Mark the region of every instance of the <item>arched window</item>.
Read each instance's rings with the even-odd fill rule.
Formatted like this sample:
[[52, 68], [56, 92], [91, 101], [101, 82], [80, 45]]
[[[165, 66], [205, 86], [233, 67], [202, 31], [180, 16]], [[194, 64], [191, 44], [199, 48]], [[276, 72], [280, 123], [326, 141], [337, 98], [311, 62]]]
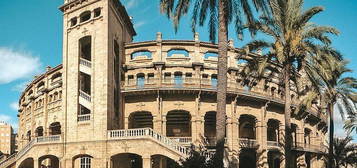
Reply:
[[28, 95], [32, 95], [33, 91], [34, 90], [30, 90], [28, 93]]
[[57, 73], [53, 75], [52, 74], [51, 80], [53, 81], [61, 77], [63, 75], [61, 73]]
[[52, 102], [53, 97], [54, 96], [50, 95], [49, 96], [48, 102]]
[[91, 12], [90, 11], [86, 11], [80, 14], [80, 23], [87, 21], [91, 18]]
[[55, 102], [58, 98], [58, 92], [55, 92], [53, 98], [53, 99]]
[[147, 50], [142, 50], [144, 51], [137, 51], [132, 53], [131, 55], [131, 59], [136, 59], [138, 57], [145, 57], [151, 59], [152, 57], [152, 53], [151, 52]]
[[169, 137], [191, 137], [191, 116], [189, 112], [180, 110], [175, 110], [167, 113], [166, 134]]
[[182, 75], [183, 76], [182, 72], [175, 72], [174, 74], [174, 78], [175, 86], [178, 87], [182, 87], [183, 81]]
[[136, 112], [132, 113], [129, 117], [129, 126], [127, 126], [131, 129], [132, 128], [153, 128], [153, 117], [151, 113], [146, 111], [139, 111], [141, 112]]
[[50, 125], [50, 134], [53, 135], [60, 135], [61, 133], [61, 124], [59, 122], [55, 122], [51, 124]]
[[218, 53], [214, 52], [206, 52], [204, 55], [204, 59], [214, 58], [218, 58]]
[[35, 132], [37, 137], [43, 136], [43, 127], [41, 126], [36, 128], [36, 132]]
[[217, 74], [212, 74], [211, 77], [211, 84], [213, 88], [216, 88], [217, 86]]
[[189, 57], [189, 52], [187, 50], [183, 49], [171, 49], [170, 51], [169, 49], [167, 56], [170, 57]]
[[254, 116], [248, 115], [242, 115], [239, 119], [239, 132], [240, 138], [255, 139], [256, 139], [256, 130], [255, 126], [256, 118]]
[[79, 41], [80, 58], [82, 58], [86, 60], [91, 61], [91, 36], [84, 36], [86, 37], [82, 37]]
[[44, 86], [46, 84], [43, 82], [44, 81], [40, 82], [37, 86], [38, 89]]

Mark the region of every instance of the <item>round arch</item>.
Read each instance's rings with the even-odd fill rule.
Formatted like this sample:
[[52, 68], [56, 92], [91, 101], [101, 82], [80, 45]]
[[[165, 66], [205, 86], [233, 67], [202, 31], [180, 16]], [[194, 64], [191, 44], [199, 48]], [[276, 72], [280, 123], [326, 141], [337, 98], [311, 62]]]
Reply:
[[178, 165], [176, 161], [166, 156], [158, 154], [156, 154], [151, 156], [152, 164], [152, 168], [157, 168], [168, 167], [166, 168], [174, 167], [178, 167]]
[[139, 111], [131, 113], [130, 112], [129, 119], [128, 127], [129, 129], [134, 128], [153, 128], [153, 116], [151, 112], [145, 111]]
[[41, 156], [38, 160], [40, 161], [38, 162], [41, 168], [59, 168], [59, 158], [57, 156], [51, 155], [43, 155], [45, 156]]
[[118, 153], [120, 154], [116, 154], [112, 156], [111, 155], [110, 161], [111, 159], [111, 167], [114, 168], [143, 168], [142, 165], [143, 165], [142, 162], [143, 162], [142, 157], [141, 155], [134, 153]]
[[86, 154], [80, 154], [78, 155], [77, 155], [73, 157], [72, 158], [72, 167], [84, 167], [89, 166], [90, 168], [92, 164], [92, 160], [94, 158], [90, 155]]
[[34, 168], [34, 159], [32, 158], [27, 158], [25, 159], [24, 159], [18, 167], [19, 168]]
[[255, 116], [246, 114], [244, 114], [239, 117], [239, 138], [256, 139], [256, 121], [257, 121]]
[[168, 112], [166, 118], [166, 136], [171, 137], [191, 137], [191, 117], [190, 112], [182, 110], [174, 110]]

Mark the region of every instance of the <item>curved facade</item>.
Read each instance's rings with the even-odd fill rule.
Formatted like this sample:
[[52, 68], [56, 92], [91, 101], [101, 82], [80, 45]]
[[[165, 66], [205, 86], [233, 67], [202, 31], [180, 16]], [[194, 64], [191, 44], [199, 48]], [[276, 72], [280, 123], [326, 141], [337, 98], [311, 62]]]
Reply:
[[[154, 41], [132, 43], [132, 38], [136, 33], [124, 8], [119, 2], [111, 0], [69, 0], [60, 8], [64, 13], [64, 25], [63, 64], [53, 68], [48, 68], [46, 72], [32, 81], [20, 97], [19, 124], [18, 136], [19, 152], [11, 156], [7, 161], [0, 163], [0, 167], [33, 167], [48, 166], [66, 168], [74, 167], [147, 168], [165, 168], [174, 160], [187, 156], [190, 144], [205, 144], [210, 150], [215, 144], [217, 65], [217, 45], [200, 41], [197, 33], [193, 41], [175, 40], [163, 40], [160, 32]], [[246, 86], [247, 81], [240, 76], [245, 60], [254, 59], [256, 53], [246, 54], [241, 50], [234, 47], [231, 40], [228, 55], [228, 66], [226, 146], [229, 153], [229, 158], [236, 163], [237, 167], [283, 167], [284, 156], [282, 146], [284, 142], [284, 98], [277, 79], [263, 80], [251, 88]], [[293, 153], [298, 167], [322, 167], [325, 152], [326, 116], [319, 109], [316, 103], [313, 108], [308, 110], [300, 117], [292, 117], [294, 146]], [[293, 93], [293, 103], [298, 103]]]

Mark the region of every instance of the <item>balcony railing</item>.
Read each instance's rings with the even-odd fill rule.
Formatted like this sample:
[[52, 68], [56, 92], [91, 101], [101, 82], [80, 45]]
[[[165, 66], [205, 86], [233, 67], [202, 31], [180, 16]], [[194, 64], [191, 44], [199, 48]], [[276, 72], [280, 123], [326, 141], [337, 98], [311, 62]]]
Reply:
[[79, 93], [80, 97], [81, 97], [86, 100], [90, 102], [91, 102], [91, 96], [83, 91], [80, 90]]
[[59, 142], [61, 139], [61, 135], [53, 135], [51, 136], [47, 136], [37, 137], [36, 139], [36, 143], [44, 143]]
[[309, 152], [326, 153], [326, 151], [327, 153], [326, 146], [322, 144], [318, 145], [309, 144], [305, 143], [298, 142], [293, 145], [293, 146], [295, 150], [307, 151]]
[[242, 148], [258, 148], [259, 146], [259, 145], [256, 139], [240, 138], [239, 139], [239, 143]]
[[81, 58], [80, 59], [80, 64], [85, 66], [89, 68], [91, 68], [91, 61]]
[[280, 145], [278, 141], [267, 141], [267, 146], [272, 147], [280, 147]]
[[192, 144], [192, 138], [190, 137], [169, 137], [170, 139], [175, 141], [183, 145], [187, 146]]
[[112, 130], [108, 131], [108, 139], [112, 140], [121, 139], [141, 138], [150, 138], [155, 140], [165, 146], [186, 156], [189, 154], [189, 149], [183, 146], [179, 143], [167, 137], [155, 132], [153, 129], [149, 128], [141, 128], [140, 129], [136, 129], [116, 130]]
[[89, 121], [91, 117], [91, 115], [89, 114], [85, 114], [83, 115], [79, 115], [77, 116], [77, 120], [78, 122]]

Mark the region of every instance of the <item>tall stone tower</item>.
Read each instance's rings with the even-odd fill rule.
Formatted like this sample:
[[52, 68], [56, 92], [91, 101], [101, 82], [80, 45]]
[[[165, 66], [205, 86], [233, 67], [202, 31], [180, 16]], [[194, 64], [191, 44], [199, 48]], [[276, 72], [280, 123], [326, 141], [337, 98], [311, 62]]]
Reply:
[[64, 5], [60, 7], [63, 14], [63, 72], [63, 78], [64, 114], [65, 122], [63, 126], [64, 137], [66, 142], [71, 142], [101, 140], [105, 139], [107, 130], [122, 128], [121, 104], [120, 91], [121, 71], [121, 67], [124, 57], [124, 43], [132, 41], [132, 37], [136, 34], [129, 17], [119, 0], [65, 0]]

